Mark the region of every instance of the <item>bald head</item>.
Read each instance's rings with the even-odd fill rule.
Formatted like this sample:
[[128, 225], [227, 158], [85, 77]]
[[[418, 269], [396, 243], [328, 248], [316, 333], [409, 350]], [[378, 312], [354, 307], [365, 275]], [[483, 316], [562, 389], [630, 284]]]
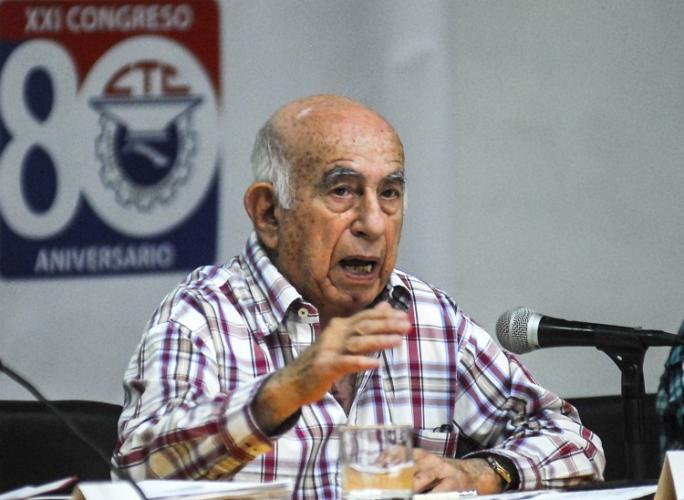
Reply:
[[372, 117], [381, 121], [390, 129], [389, 125], [379, 114], [360, 103], [343, 96], [328, 94], [308, 96], [289, 103], [281, 107], [271, 118], [277, 126], [285, 131], [290, 127], [299, 125], [313, 119], [344, 119], [352, 116], [357, 117], [363, 116]]
[[352, 137], [360, 143], [375, 141], [380, 137], [384, 143], [391, 143], [399, 153], [403, 164], [403, 147], [399, 138], [392, 126], [378, 113], [359, 103], [343, 96], [325, 94], [304, 97], [286, 104], [274, 113], [258, 133], [255, 142], [251, 160], [255, 181], [272, 182], [281, 205], [285, 208], [290, 208], [293, 203], [293, 185], [299, 175], [304, 174], [314, 165], [319, 153], [334, 146], [341, 136]]

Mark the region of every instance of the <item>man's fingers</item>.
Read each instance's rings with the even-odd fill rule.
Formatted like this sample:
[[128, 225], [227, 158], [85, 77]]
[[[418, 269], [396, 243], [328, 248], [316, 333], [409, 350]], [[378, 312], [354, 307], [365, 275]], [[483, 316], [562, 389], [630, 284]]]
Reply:
[[441, 480], [440, 475], [438, 474], [436, 469], [430, 468], [431, 469], [420, 470], [414, 473], [414, 491], [419, 492], [428, 492], [432, 491], [440, 484]]
[[364, 319], [356, 321], [352, 324], [352, 330], [351, 334], [366, 335], [372, 335], [384, 333], [408, 334], [411, 326], [407, 318], [400, 316], [392, 316], [387, 318], [380, 318]]
[[459, 483], [448, 476], [443, 459], [433, 454], [418, 448], [414, 448], [413, 455], [415, 465], [414, 482], [414, 489], [416, 492], [439, 491], [450, 491]]
[[381, 333], [392, 333], [407, 334], [411, 327], [410, 323], [406, 319], [400, 318], [391, 318], [389, 319], [368, 319], [354, 323], [351, 334], [354, 335], [375, 335]]
[[430, 491], [438, 482], [437, 476], [434, 470], [434, 455], [419, 448], [414, 448], [413, 453], [413, 457], [415, 465], [414, 482], [414, 490], [417, 492], [421, 492]]
[[377, 334], [375, 335], [363, 335], [353, 336], [347, 339], [345, 346], [347, 352], [353, 354], [364, 354], [394, 347], [400, 343], [402, 339], [401, 335], [393, 334]]
[[413, 458], [418, 470], [423, 469], [429, 469], [440, 465], [442, 461], [441, 458], [432, 453], [420, 448], [413, 448]]
[[349, 373], [375, 369], [379, 366], [379, 362], [377, 359], [364, 356], [350, 355], [343, 355], [338, 358], [338, 367], [343, 371]]
[[414, 449], [415, 470], [414, 477], [414, 490], [418, 492], [442, 492], [462, 490], [475, 490], [480, 494], [496, 493], [501, 490], [501, 480], [483, 459], [479, 458], [467, 459], [451, 459], [430, 454], [420, 449]]
[[441, 492], [445, 492], [462, 491], [467, 489], [462, 482], [457, 480], [453, 478], [441, 478], [438, 483], [433, 486], [430, 490], [430, 492], [438, 493]]
[[404, 311], [392, 308], [392, 306], [387, 302], [383, 302], [370, 309], [366, 309], [357, 313], [349, 318], [357, 318], [358, 320], [365, 319], [374, 319], [394, 317], [403, 317], [408, 318], [408, 314]]

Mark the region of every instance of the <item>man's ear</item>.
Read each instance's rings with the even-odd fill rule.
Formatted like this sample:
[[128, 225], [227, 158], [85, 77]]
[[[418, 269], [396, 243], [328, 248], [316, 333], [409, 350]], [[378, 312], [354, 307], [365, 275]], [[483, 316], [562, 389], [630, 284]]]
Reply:
[[245, 208], [262, 243], [268, 249], [273, 250], [277, 247], [278, 241], [278, 231], [279, 221], [276, 213], [277, 203], [276, 195], [272, 184], [265, 182], [255, 182], [246, 190], [243, 201]]

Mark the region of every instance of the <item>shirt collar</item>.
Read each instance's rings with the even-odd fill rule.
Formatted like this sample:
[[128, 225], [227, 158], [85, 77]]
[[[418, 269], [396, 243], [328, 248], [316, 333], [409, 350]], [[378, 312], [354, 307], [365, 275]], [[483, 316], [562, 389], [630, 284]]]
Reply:
[[247, 266], [255, 285], [251, 291], [253, 296], [257, 314], [264, 318], [268, 330], [263, 333], [267, 335], [276, 330], [278, 325], [282, 323], [289, 308], [294, 302], [303, 301], [301, 294], [292, 286], [272, 262], [261, 245], [255, 232], [251, 232], [242, 255], [243, 259]]
[[[246, 264], [255, 285], [252, 291], [257, 315], [262, 316], [262, 321], [257, 320], [257, 324], [265, 322], [267, 329], [263, 334], [268, 335], [277, 329], [279, 324], [283, 323], [288, 310], [294, 303], [300, 304], [304, 302], [303, 297], [288, 281], [271, 261], [265, 250], [261, 245], [255, 232], [251, 232], [242, 254], [242, 258]], [[410, 292], [395, 269], [391, 274], [386, 287], [370, 307], [384, 300], [389, 301], [392, 306], [404, 310], [408, 310], [410, 305]]]
[[387, 284], [381, 293], [369, 307], [372, 307], [382, 301], [388, 301], [393, 308], [408, 311], [411, 305], [410, 294], [409, 290], [400, 277], [395, 269], [391, 274]]

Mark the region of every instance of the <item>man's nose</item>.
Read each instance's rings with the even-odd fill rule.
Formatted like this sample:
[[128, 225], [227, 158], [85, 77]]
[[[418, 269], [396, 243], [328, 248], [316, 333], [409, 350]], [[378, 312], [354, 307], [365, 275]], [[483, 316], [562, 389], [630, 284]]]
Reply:
[[351, 228], [355, 235], [370, 238], [377, 238], [384, 234], [386, 227], [386, 221], [387, 215], [382, 209], [377, 194], [363, 196], [359, 201], [357, 208], [357, 216]]

